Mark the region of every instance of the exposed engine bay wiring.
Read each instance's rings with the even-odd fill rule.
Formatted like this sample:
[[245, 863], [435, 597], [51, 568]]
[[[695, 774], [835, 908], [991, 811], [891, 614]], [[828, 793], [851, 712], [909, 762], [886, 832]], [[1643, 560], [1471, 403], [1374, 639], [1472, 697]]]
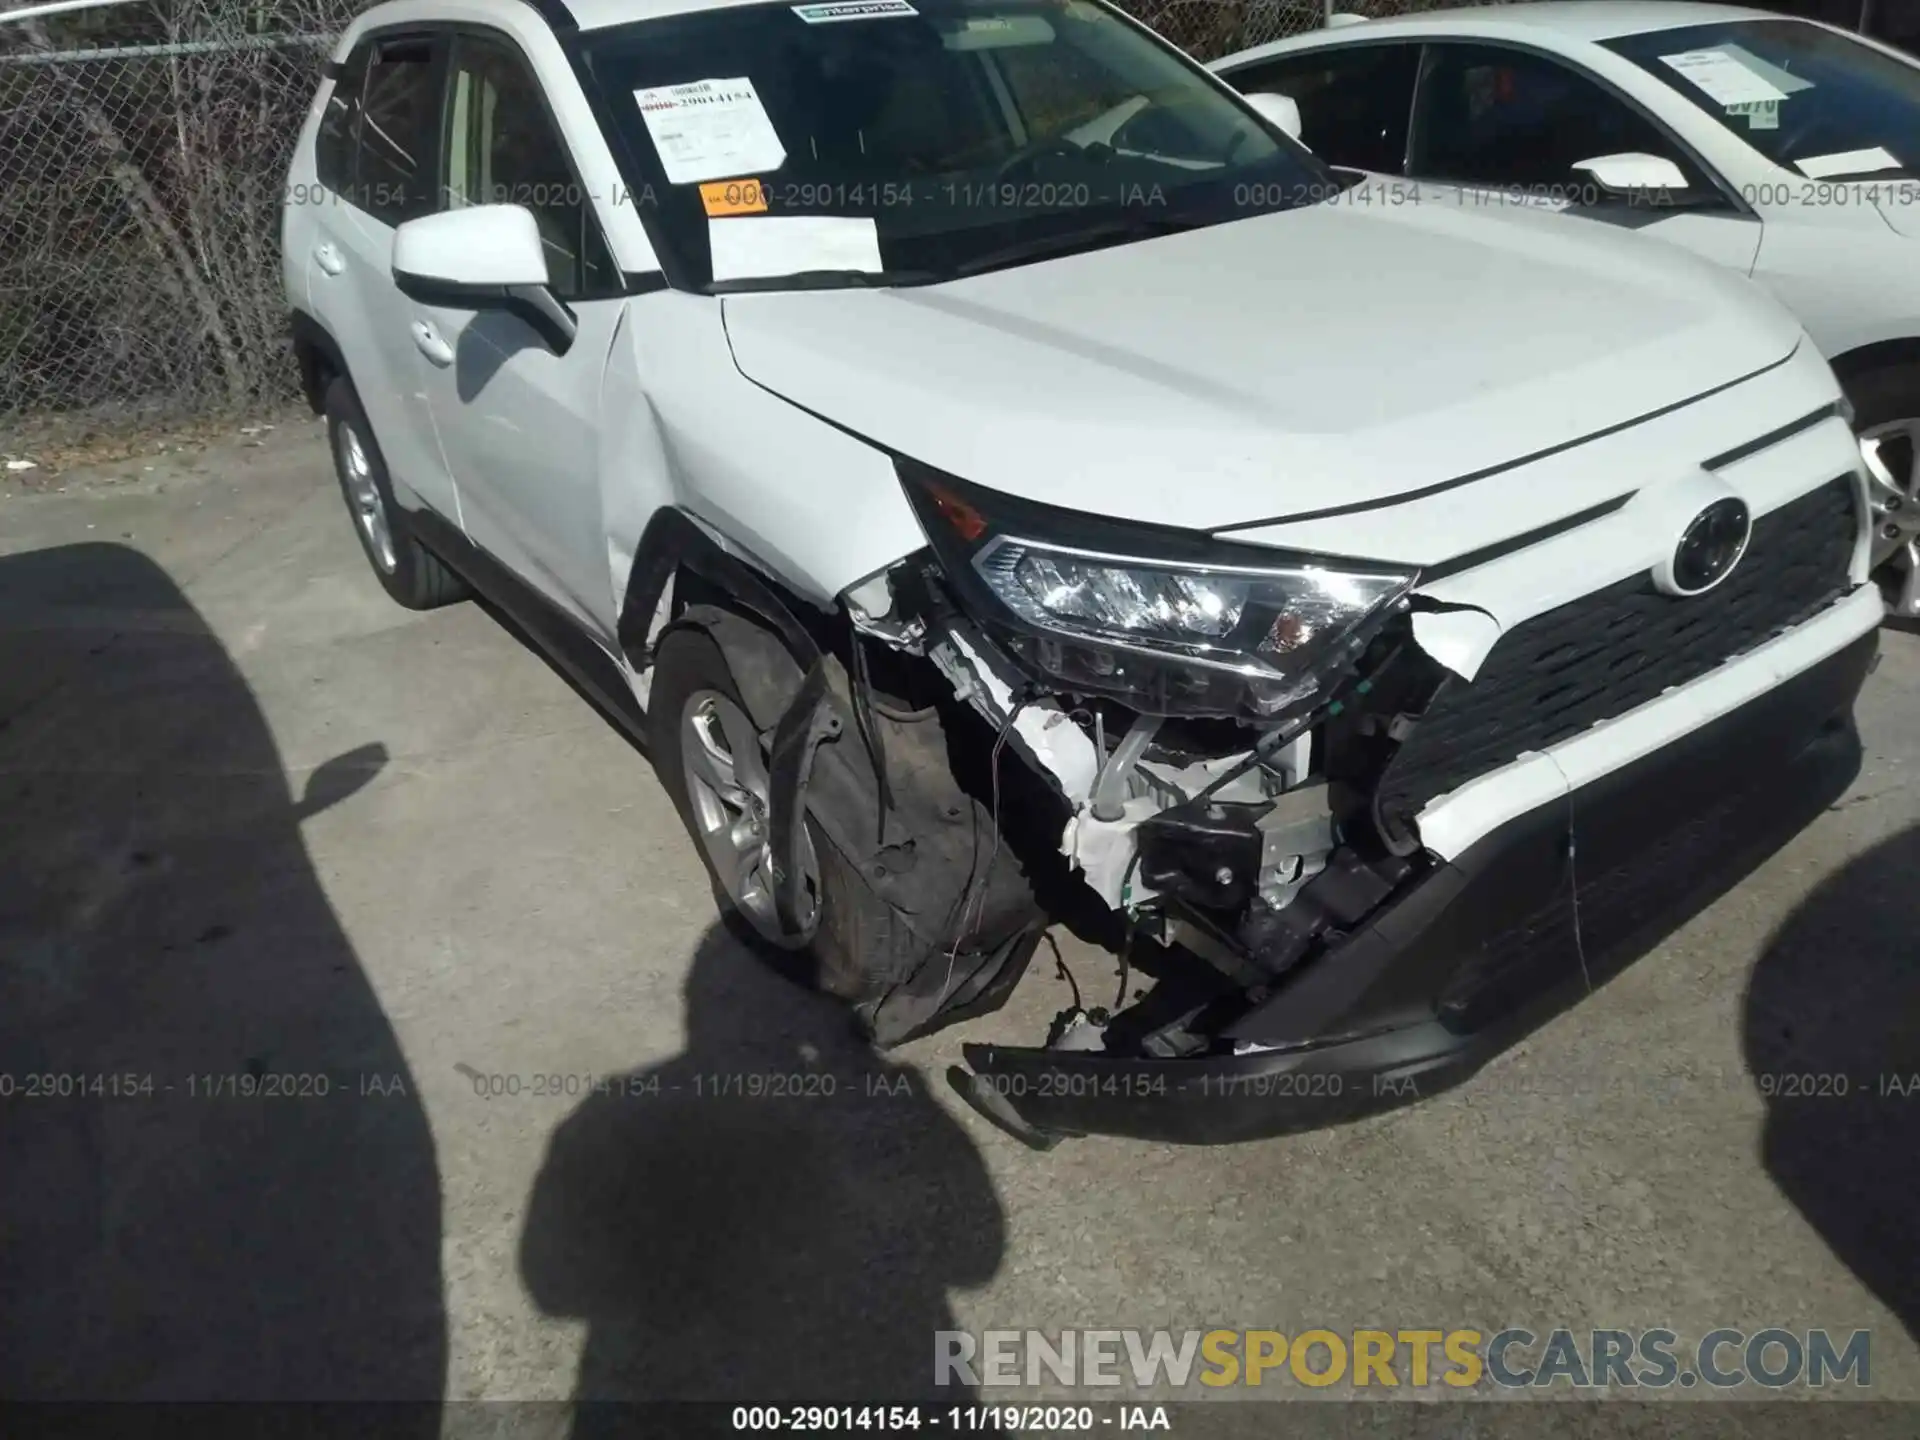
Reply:
[[893, 798], [887, 769], [883, 739], [874, 720], [875, 707], [866, 651], [859, 636], [855, 634], [850, 649], [853, 666], [853, 683], [855, 720], [875, 773], [877, 795], [876, 844], [884, 846], [886, 842], [886, 822], [888, 813], [893, 809]]
[[[1113, 1010], [1117, 1012], [1124, 1007], [1127, 987], [1130, 977], [1131, 957], [1139, 926], [1141, 907], [1129, 905], [1126, 914], [1126, 926], [1118, 960], [1118, 982]], [[1123, 897], [1129, 894], [1131, 882], [1141, 860], [1137, 848], [1124, 875], [1121, 888]]]
[[1001, 806], [1000, 760], [1019, 714], [1034, 699], [1035, 687], [1028, 685], [1022, 691], [1003, 722], [989, 756], [991, 797], [990, 818], [993, 834], [985, 866], [979, 864], [979, 808], [974, 807], [972, 848], [973, 854], [967, 885], [963, 888], [958, 907], [959, 920], [952, 930], [943, 990], [951, 984], [953, 968], [971, 925], [976, 922], [984, 904], [986, 878], [991, 876], [1001, 843]]
[[1072, 997], [1072, 1005], [1075, 1010], [1083, 1009], [1082, 996], [1076, 980], [1066, 963], [1057, 941], [1050, 932], [1043, 932], [1043, 938], [1051, 949], [1056, 962], [1056, 976], [1068, 984]]

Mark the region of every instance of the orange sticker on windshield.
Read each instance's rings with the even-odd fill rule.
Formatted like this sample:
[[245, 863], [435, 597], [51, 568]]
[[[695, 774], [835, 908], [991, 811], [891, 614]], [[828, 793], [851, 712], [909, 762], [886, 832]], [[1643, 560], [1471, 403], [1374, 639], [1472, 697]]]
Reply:
[[713, 217], [766, 212], [768, 208], [764, 188], [758, 180], [747, 179], [701, 183], [700, 191], [706, 216]]

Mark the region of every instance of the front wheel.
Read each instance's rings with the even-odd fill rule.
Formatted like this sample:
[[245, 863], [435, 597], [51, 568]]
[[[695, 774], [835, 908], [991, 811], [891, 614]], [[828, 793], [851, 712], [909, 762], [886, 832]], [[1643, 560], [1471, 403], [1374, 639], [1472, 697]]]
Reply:
[[1847, 389], [1856, 412], [1855, 423], [1869, 478], [1873, 528], [1872, 572], [1885, 594], [1891, 617], [1909, 621], [1920, 619], [1920, 362], [1870, 372], [1854, 380]]
[[679, 726], [680, 775], [687, 821], [707, 860], [710, 873], [728, 901], [766, 942], [782, 949], [800, 949], [812, 938], [818, 924], [821, 901], [818, 858], [810, 831], [803, 827], [796, 855], [802, 876], [792, 928], [783, 923], [776, 903], [770, 815], [770, 778], [756, 728], [737, 699], [726, 689], [706, 687], [689, 694], [682, 705]]
[[771, 844], [769, 768], [760, 732], [748, 713], [720, 646], [701, 630], [670, 631], [660, 646], [649, 697], [649, 748], [661, 781], [699, 849], [720, 904], [779, 970], [829, 993], [857, 1002], [873, 1001], [890, 982], [884, 962], [897, 920], [810, 817], [805, 820], [796, 858], [802, 876], [793, 926], [784, 925], [775, 902]]

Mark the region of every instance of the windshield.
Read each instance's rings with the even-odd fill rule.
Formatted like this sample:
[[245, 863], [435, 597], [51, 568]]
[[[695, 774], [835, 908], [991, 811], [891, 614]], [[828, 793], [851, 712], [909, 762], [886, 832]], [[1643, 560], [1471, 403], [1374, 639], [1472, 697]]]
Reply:
[[925, 283], [1309, 202], [1339, 187], [1329, 172], [1157, 38], [1090, 0], [845, 0], [839, 3], [731, 7], [651, 20], [585, 36], [580, 60], [642, 207], [651, 205], [678, 271], [715, 291], [785, 284]]
[[1833, 31], [1791, 19], [1734, 21], [1645, 34], [1606, 42], [1608, 47], [1665, 81], [1769, 159], [1816, 180], [1898, 175], [1920, 163], [1920, 67]]

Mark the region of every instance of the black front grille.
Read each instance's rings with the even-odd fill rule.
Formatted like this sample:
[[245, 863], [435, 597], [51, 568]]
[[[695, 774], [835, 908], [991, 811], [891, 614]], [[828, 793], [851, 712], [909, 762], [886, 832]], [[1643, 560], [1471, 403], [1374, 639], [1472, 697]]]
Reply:
[[1844, 476], [1755, 521], [1747, 553], [1727, 580], [1705, 595], [1682, 599], [1661, 594], [1646, 576], [1633, 577], [1530, 619], [1500, 639], [1471, 684], [1450, 676], [1386, 768], [1377, 791], [1381, 821], [1399, 833], [1430, 800], [1529, 752], [1550, 746], [1685, 684], [1812, 616], [1845, 592], [1857, 535], [1854, 482]]

